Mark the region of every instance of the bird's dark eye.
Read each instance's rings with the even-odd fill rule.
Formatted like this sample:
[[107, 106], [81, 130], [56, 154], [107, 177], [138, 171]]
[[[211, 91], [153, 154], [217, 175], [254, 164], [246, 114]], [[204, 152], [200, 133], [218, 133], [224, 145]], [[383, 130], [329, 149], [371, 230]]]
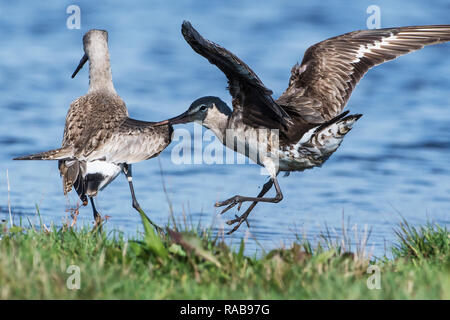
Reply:
[[207, 108], [207, 106], [206, 105], [202, 105], [200, 108], [201, 111], [205, 111]]

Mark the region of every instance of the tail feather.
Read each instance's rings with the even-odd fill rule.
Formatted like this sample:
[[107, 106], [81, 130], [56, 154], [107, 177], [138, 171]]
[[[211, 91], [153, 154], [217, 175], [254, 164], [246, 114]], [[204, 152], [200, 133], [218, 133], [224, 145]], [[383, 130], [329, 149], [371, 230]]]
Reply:
[[338, 148], [342, 141], [345, 135], [351, 130], [353, 125], [363, 114], [359, 114], [347, 115], [345, 112], [344, 117], [340, 116], [336, 117], [329, 122], [324, 125], [319, 126], [314, 132], [309, 141], [311, 143], [320, 149], [323, 154], [331, 154]]
[[86, 193], [86, 184], [83, 178], [83, 175], [86, 170], [86, 162], [82, 161], [74, 160], [58, 160], [58, 166], [62, 177], [63, 185], [63, 190], [65, 195], [69, 192], [74, 188], [77, 193], [85, 206], [88, 203]]
[[67, 148], [61, 148], [34, 154], [24, 156], [15, 158], [12, 160], [57, 160], [68, 159], [72, 157], [72, 150], [73, 149], [65, 147]]
[[350, 111], [346, 111], [342, 113], [335, 117], [330, 120], [323, 123], [315, 129], [315, 132], [318, 132], [334, 123], [338, 122], [340, 120], [346, 116]]

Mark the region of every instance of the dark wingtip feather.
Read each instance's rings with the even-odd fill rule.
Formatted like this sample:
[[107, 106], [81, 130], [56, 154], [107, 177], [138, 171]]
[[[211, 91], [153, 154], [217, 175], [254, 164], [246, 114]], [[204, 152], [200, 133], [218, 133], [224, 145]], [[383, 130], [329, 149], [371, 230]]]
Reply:
[[32, 160], [41, 159], [39, 158], [38, 158], [34, 155], [26, 155], [28, 156], [23, 156], [14, 158], [11, 160]]
[[188, 28], [192, 27], [191, 23], [187, 20], [183, 20], [182, 24], [182, 28]]
[[193, 27], [189, 21], [185, 20], [184, 20], [182, 24], [182, 29], [181, 27], [182, 34], [185, 38], [187, 41], [187, 37], [193, 37], [194, 34], [195, 36], [195, 33], [198, 33]]
[[26, 155], [28, 156], [23, 156], [14, 158], [11, 160], [41, 160], [42, 158], [35, 155]]
[[186, 21], [184, 21], [182, 25], [182, 34], [184, 38], [192, 48], [194, 51], [201, 55], [204, 55], [202, 47], [204, 46], [208, 46], [208, 41], [202, 37], [198, 31], [192, 26], [190, 22]]

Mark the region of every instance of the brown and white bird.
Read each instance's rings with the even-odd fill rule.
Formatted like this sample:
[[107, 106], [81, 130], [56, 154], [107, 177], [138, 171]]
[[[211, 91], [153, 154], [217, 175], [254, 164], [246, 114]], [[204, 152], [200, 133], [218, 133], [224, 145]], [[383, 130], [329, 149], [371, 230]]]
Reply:
[[132, 181], [131, 164], [155, 157], [166, 148], [171, 141], [172, 128], [170, 124], [156, 128], [152, 123], [129, 118], [126, 104], [116, 92], [113, 84], [108, 49], [108, 33], [103, 30], [90, 30], [83, 36], [84, 55], [72, 76], [73, 78], [88, 60], [89, 62], [89, 88], [88, 93], [72, 102], [66, 118], [62, 147], [57, 149], [16, 158], [13, 160], [58, 160], [60, 173], [62, 177], [64, 195], [74, 188], [85, 206], [90, 198], [94, 216], [97, 224], [102, 220], [95, 206], [93, 198], [122, 172], [126, 175], [131, 193], [133, 207], [140, 212], [143, 212], [136, 198]]
[[[344, 137], [361, 116], [360, 114], [348, 115], [348, 111], [341, 113], [357, 83], [371, 67], [396, 58], [401, 55], [420, 49], [427, 45], [436, 44], [450, 41], [450, 25], [415, 26], [356, 31], [328, 39], [311, 46], [305, 53], [302, 63], [294, 65], [291, 71], [288, 88], [276, 101], [271, 92], [245, 63], [228, 50], [202, 37], [187, 21], [182, 26], [182, 34], [193, 50], [218, 67], [228, 77], [228, 88], [232, 98], [233, 111], [220, 98], [208, 96], [195, 100], [186, 112], [176, 117], [158, 123], [159, 125], [176, 124], [197, 121], [214, 132], [224, 145], [246, 156], [267, 169], [270, 179], [263, 187], [257, 198], [237, 195], [227, 200], [216, 203], [216, 207], [227, 206], [222, 213], [238, 204], [238, 211], [243, 202], [253, 202], [243, 214], [227, 222], [229, 225], [236, 224], [230, 233], [236, 231], [247, 218], [251, 211], [258, 202], [280, 202], [283, 197], [277, 178], [279, 172], [301, 171], [322, 165], [340, 145]], [[276, 197], [263, 197], [274, 184], [276, 191]]]

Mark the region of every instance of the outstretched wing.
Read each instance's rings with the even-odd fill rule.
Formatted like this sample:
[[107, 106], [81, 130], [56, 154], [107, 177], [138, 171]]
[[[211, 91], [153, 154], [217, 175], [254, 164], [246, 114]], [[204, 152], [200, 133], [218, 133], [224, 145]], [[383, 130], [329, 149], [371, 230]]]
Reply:
[[228, 88], [233, 99], [233, 108], [235, 113], [238, 112], [242, 114], [243, 122], [248, 122], [254, 125], [262, 125], [270, 128], [274, 126], [278, 127], [281, 124], [285, 124], [290, 121], [290, 117], [272, 98], [272, 91], [265, 87], [261, 80], [258, 77], [246, 64], [232, 53], [220, 46], [202, 37], [192, 26], [189, 22], [184, 21], [182, 25], [182, 33], [185, 39], [194, 51], [206, 58], [211, 63], [217, 66], [226, 76], [229, 84]]
[[339, 114], [345, 106], [353, 90], [358, 82], [371, 67], [396, 58], [401, 55], [418, 50], [428, 45], [450, 41], [450, 25], [433, 25], [431, 26], [415, 26], [356, 31], [325, 40], [310, 47], [305, 53], [302, 63], [295, 65], [292, 69], [288, 88], [277, 101], [284, 109], [300, 116], [311, 123], [319, 123], [329, 120]]

